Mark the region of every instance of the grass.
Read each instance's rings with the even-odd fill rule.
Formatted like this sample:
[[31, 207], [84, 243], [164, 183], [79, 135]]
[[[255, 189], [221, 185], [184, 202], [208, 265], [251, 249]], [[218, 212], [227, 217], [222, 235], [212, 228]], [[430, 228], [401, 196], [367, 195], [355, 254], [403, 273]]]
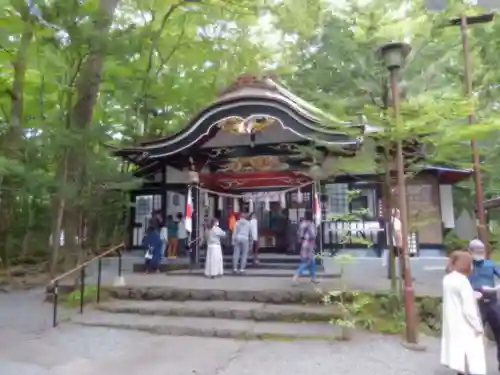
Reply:
[[[80, 306], [81, 297], [81, 293], [79, 288], [70, 293], [60, 296], [60, 301], [63, 306], [69, 308], [75, 308]], [[85, 305], [92, 304], [97, 302], [97, 287], [92, 285], [85, 287], [84, 292], [83, 300]], [[101, 287], [100, 294], [100, 301], [104, 301], [111, 298], [110, 293]]]

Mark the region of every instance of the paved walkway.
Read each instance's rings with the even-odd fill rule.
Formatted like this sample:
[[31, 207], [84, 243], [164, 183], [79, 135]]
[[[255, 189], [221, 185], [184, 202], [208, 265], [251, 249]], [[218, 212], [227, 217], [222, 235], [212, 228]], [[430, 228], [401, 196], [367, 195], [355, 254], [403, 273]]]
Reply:
[[[163, 287], [185, 289], [208, 289], [238, 291], [251, 291], [272, 290], [281, 291], [316, 288], [325, 291], [338, 290], [340, 287], [340, 279], [324, 279], [317, 285], [312, 285], [306, 277], [296, 285], [292, 284], [291, 274], [289, 278], [277, 277], [260, 277], [230, 276], [209, 280], [202, 276], [195, 274], [191, 276], [187, 275], [163, 274], [128, 274], [124, 276], [126, 286], [132, 288]], [[348, 290], [355, 290], [371, 292], [388, 292], [390, 289], [390, 281], [382, 277], [374, 278], [360, 274], [355, 277], [346, 277], [345, 282]], [[414, 284], [415, 290], [417, 295], [441, 296], [440, 278], [437, 284], [428, 279], [422, 279], [422, 281], [415, 280]], [[113, 279], [104, 280], [104, 285], [113, 286]]]
[[[145, 275], [132, 273], [132, 264], [142, 261], [142, 257], [131, 254], [123, 257], [123, 273], [127, 286], [148, 287], [210, 288], [238, 290], [247, 290], [276, 289], [280, 290], [292, 288], [290, 281], [293, 271], [281, 270], [266, 270], [266, 273], [275, 273], [281, 276], [285, 273], [289, 272], [290, 278], [283, 277], [225, 277], [221, 279], [207, 280], [199, 275], [183, 275], [175, 276], [175, 273], [171, 273], [167, 276], [163, 275]], [[354, 263], [344, 267], [344, 279], [347, 287], [352, 290], [385, 292], [390, 290], [390, 283], [387, 277], [387, 272], [380, 259], [374, 258], [354, 259]], [[439, 296], [441, 292], [441, 284], [445, 262], [445, 258], [412, 258], [411, 264], [416, 294], [423, 295]], [[113, 285], [117, 275], [118, 263], [117, 258], [105, 258], [103, 264], [102, 282], [106, 285]], [[339, 289], [339, 280], [333, 279], [325, 279], [321, 285], [321, 289], [330, 290]], [[89, 283], [97, 283], [97, 264], [93, 264], [89, 267], [87, 281]], [[249, 269], [249, 273], [253, 272]]]
[[[398, 337], [367, 334], [360, 335], [350, 342], [299, 341], [291, 342], [260, 341], [250, 342], [225, 339], [158, 336], [140, 332], [76, 326], [62, 323], [56, 330], [50, 327], [50, 304], [42, 303], [43, 290], [35, 290], [27, 292], [0, 294], [0, 375], [7, 375], [162, 375], [166, 373], [178, 375], [244, 375], [248, 374], [299, 375], [309, 374], [320, 375], [342, 374], [349, 375], [418, 375], [422, 374], [443, 375], [453, 375], [439, 365], [439, 339], [426, 338], [428, 349], [425, 353], [408, 351], [400, 346]], [[492, 346], [487, 353], [491, 375], [497, 373], [494, 360], [495, 355]]]
[[[144, 375], [162, 375], [166, 373], [178, 375], [249, 375], [262, 374], [285, 375], [302, 375], [306, 374], [323, 375], [339, 374], [352, 375], [418, 375], [422, 374], [447, 375], [453, 374], [439, 365], [439, 342], [433, 339], [428, 341], [428, 351], [423, 353], [407, 351], [401, 347], [396, 337], [368, 335], [350, 342], [335, 342], [331, 343], [310, 341], [294, 342], [272, 342], [266, 341], [248, 342], [222, 339], [156, 336], [142, 333], [95, 328], [83, 328], [67, 326], [47, 332], [43, 335], [2, 334], [2, 344], [0, 348], [0, 369], [2, 375]], [[495, 358], [490, 349], [489, 358]], [[494, 361], [490, 363], [493, 371]]]

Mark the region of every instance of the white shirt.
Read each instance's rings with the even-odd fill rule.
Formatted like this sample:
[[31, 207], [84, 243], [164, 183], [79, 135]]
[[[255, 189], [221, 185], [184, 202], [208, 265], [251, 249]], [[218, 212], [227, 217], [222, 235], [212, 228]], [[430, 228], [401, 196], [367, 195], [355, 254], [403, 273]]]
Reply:
[[178, 239], [185, 239], [188, 237], [185, 225], [185, 221], [183, 218], [178, 224], [178, 231], [177, 235]]
[[256, 218], [252, 218], [250, 221], [252, 237], [254, 241], [258, 241], [259, 240], [258, 235], [258, 222]]
[[393, 246], [398, 247], [402, 247], [402, 243], [400, 243], [402, 227], [400, 219], [396, 217], [392, 217], [391, 221], [393, 229], [393, 236], [392, 240], [393, 242]]
[[459, 373], [466, 373], [465, 363], [467, 362], [470, 374], [484, 375], [487, 373], [486, 368], [485, 350], [482, 323], [474, 293], [470, 283], [466, 276], [454, 271], [444, 277], [443, 282], [442, 332], [441, 349], [441, 364]]
[[168, 240], [168, 233], [167, 228], [163, 226], [162, 228], [161, 226], [160, 233], [160, 237], [162, 241], [167, 242]]

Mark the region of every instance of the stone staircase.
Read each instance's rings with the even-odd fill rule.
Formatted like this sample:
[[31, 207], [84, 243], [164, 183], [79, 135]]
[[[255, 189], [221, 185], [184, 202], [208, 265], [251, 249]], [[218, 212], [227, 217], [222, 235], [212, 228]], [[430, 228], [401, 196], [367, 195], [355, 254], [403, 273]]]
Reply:
[[295, 291], [263, 291], [259, 292], [241, 291], [224, 291], [212, 289], [192, 291], [179, 289], [153, 288], [144, 289], [126, 288], [112, 288], [110, 291], [113, 298], [80, 315], [74, 317], [71, 323], [88, 326], [144, 331], [155, 334], [182, 336], [215, 337], [249, 340], [269, 339], [274, 340], [333, 340], [340, 339], [343, 333], [340, 327], [330, 324], [331, 319], [339, 316], [339, 311], [333, 306], [326, 306], [319, 303], [320, 295], [310, 288], [306, 294], [299, 289]]
[[[267, 253], [260, 255], [258, 265], [253, 264], [253, 255], [248, 256], [248, 269], [259, 270], [264, 272], [268, 271], [272, 273], [276, 270], [287, 270], [290, 276], [296, 269], [300, 262], [300, 257], [296, 255], [277, 254]], [[165, 259], [160, 267], [161, 272], [169, 272], [181, 270], [188, 270], [192, 271], [188, 258], [184, 257], [173, 259]], [[134, 272], [144, 272], [144, 262], [142, 256], [136, 256], [137, 260], [133, 267]], [[223, 263], [224, 269], [229, 273], [232, 269], [232, 255], [226, 255], [223, 256]], [[197, 267], [202, 267], [205, 262], [205, 256], [203, 251], [200, 257], [200, 265]], [[318, 258], [317, 263], [317, 271], [321, 273], [324, 269], [321, 264], [321, 262]]]

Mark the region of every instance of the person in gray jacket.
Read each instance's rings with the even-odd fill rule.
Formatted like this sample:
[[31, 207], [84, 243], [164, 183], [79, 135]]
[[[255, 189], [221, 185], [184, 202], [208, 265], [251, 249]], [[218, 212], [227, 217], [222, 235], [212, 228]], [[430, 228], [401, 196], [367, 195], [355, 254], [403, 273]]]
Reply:
[[247, 260], [250, 246], [253, 242], [251, 224], [249, 220], [247, 214], [241, 213], [236, 223], [234, 231], [232, 235], [233, 255], [233, 273], [244, 273], [247, 264]]

